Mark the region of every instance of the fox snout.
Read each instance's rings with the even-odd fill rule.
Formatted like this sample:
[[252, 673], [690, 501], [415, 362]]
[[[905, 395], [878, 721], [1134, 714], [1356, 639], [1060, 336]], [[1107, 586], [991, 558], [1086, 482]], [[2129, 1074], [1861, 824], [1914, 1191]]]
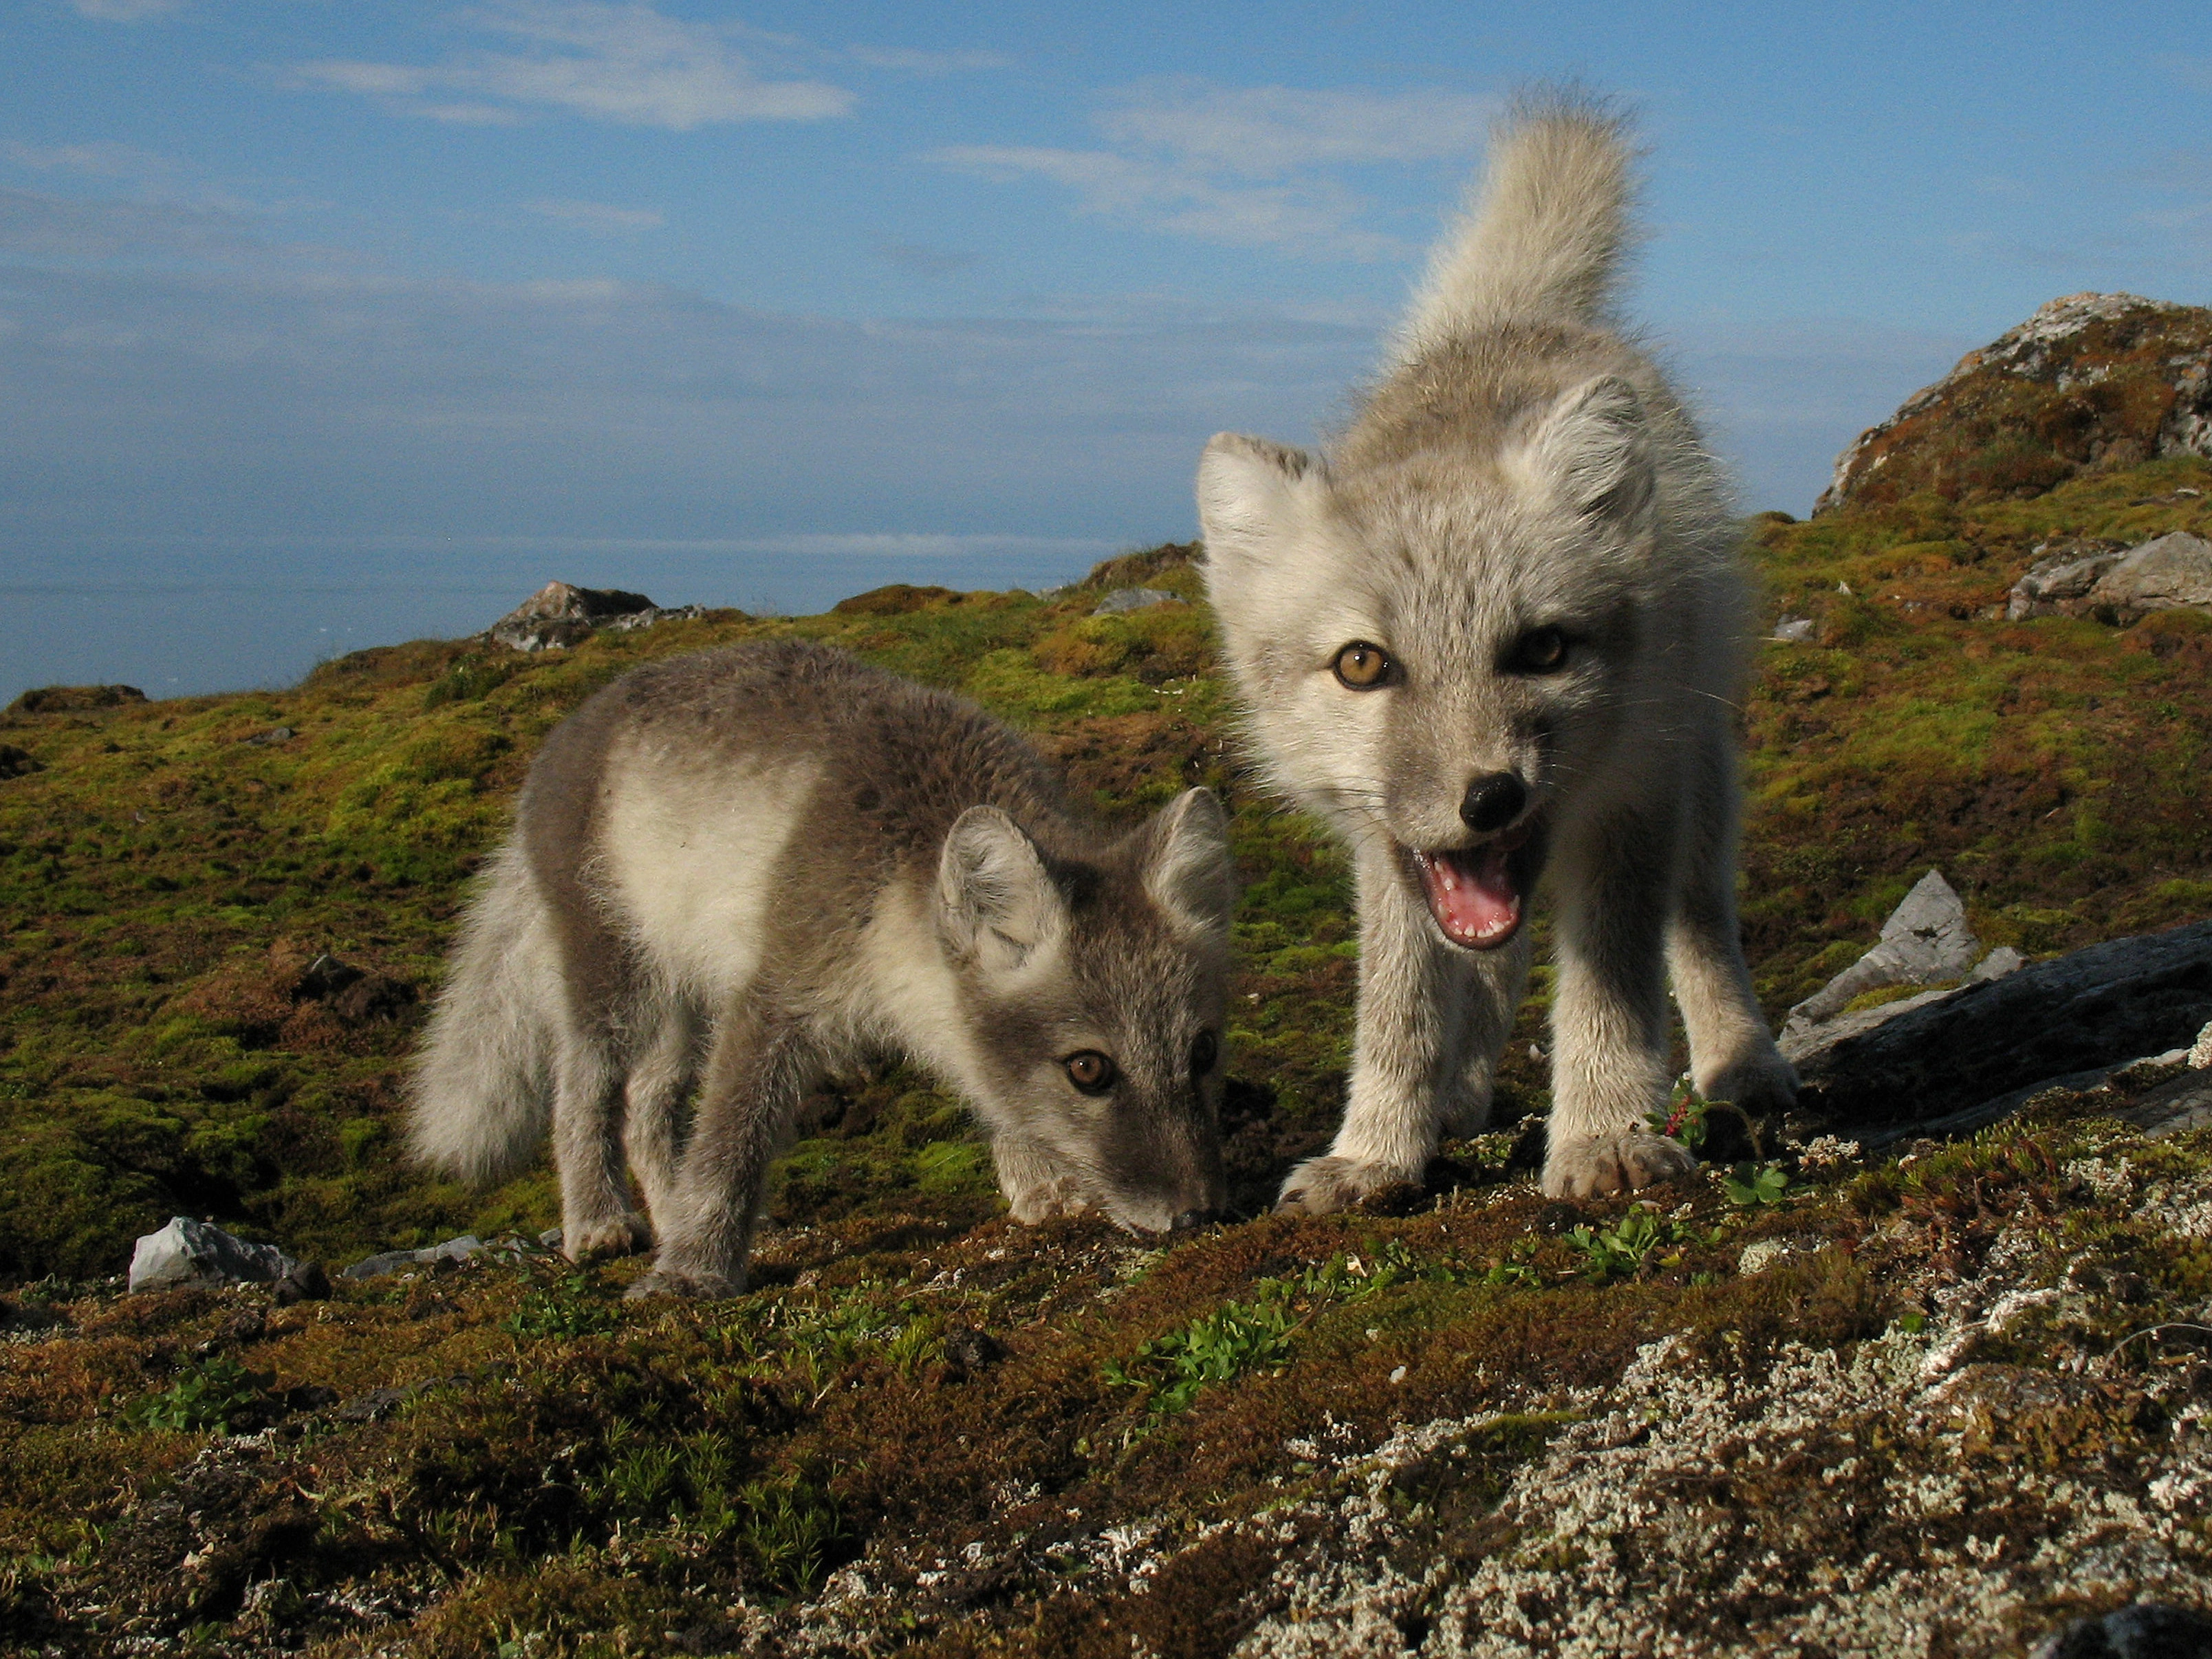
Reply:
[[1479, 834], [1488, 834], [1504, 828], [1521, 814], [1528, 802], [1528, 790], [1518, 775], [1508, 770], [1480, 775], [1468, 783], [1460, 805], [1459, 815], [1469, 829]]

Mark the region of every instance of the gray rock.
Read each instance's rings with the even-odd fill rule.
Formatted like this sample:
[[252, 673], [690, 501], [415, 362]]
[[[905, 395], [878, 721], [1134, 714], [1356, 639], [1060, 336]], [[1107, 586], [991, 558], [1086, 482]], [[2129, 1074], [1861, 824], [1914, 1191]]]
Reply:
[[550, 582], [487, 630], [492, 641], [525, 653], [572, 647], [589, 636], [596, 629], [647, 612], [658, 614], [659, 608], [646, 595], [618, 590], [593, 590], [556, 580]]
[[1778, 641], [1797, 643], [1813, 642], [1816, 635], [1817, 625], [1814, 619], [1785, 615], [1778, 619], [1770, 637]]
[[1095, 616], [1119, 614], [1164, 604], [1182, 604], [1186, 602], [1181, 595], [1162, 590], [1138, 587], [1116, 589], [1105, 596], [1091, 613]]
[[1907, 895], [1883, 925], [1878, 944], [1819, 991], [1790, 1010], [1785, 1024], [1801, 1028], [1828, 1021], [1860, 994], [1894, 985], [1921, 984], [1962, 976], [1973, 966], [1981, 947], [1968, 924], [1962, 902], [1938, 870], [1931, 869]]
[[1992, 950], [1976, 967], [1971, 977], [1975, 981], [1992, 980], [2017, 970], [2026, 965], [2026, 959], [2019, 951], [2008, 945], [2000, 945]]
[[2212, 1023], [2208, 1023], [2197, 1034], [2189, 1053], [2188, 1062], [2192, 1068], [2198, 1069], [2212, 1068]]
[[2162, 1139], [2212, 1123], [2212, 1073], [2194, 1069], [2144, 1094], [2115, 1115], [2141, 1129], [2148, 1139]]
[[1976, 1110], [2012, 1092], [2093, 1073], [2100, 1078], [2137, 1057], [2186, 1047], [2212, 1013], [2212, 921], [2085, 948], [1930, 998], [1868, 1029], [1820, 1031], [1790, 1054], [1805, 1085], [1804, 1109], [1836, 1123], [1922, 1121]]
[[208, 1223], [178, 1215], [159, 1231], [137, 1238], [129, 1270], [128, 1289], [133, 1292], [196, 1285], [210, 1286], [276, 1281], [299, 1270], [302, 1265], [274, 1245], [248, 1243]]
[[2212, 611], [2212, 541], [2178, 531], [2125, 550], [2075, 542], [2047, 555], [2039, 547], [2039, 557], [2008, 594], [2007, 614], [2012, 620], [2051, 614], [2102, 616], [2125, 626], [2155, 611], [2181, 607]]
[[2076, 1619], [2033, 1648], [2029, 1659], [2212, 1659], [2212, 1620], [2199, 1613], [2158, 1602], [2142, 1601], [2102, 1616]]
[[2212, 541], [2179, 531], [2134, 548], [2105, 573], [2087, 595], [2087, 608], [2100, 612], [2109, 608], [2118, 623], [2130, 623], [2152, 611], [2187, 607], [2212, 611]]
[[2070, 538], [2062, 544], [2043, 544], [2033, 550], [2032, 566], [2009, 592], [2007, 617], [2014, 620], [2078, 609], [2107, 571], [2126, 556], [2124, 548]]
[[430, 1265], [442, 1260], [457, 1263], [471, 1259], [487, 1247], [474, 1235], [465, 1235], [431, 1247], [385, 1252], [351, 1265], [341, 1276], [349, 1279], [364, 1279], [387, 1275], [410, 1267]]

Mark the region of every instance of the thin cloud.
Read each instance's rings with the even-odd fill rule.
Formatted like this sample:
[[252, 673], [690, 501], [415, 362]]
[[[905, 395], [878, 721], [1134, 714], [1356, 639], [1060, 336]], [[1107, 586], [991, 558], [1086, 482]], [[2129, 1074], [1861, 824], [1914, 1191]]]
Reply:
[[505, 0], [463, 15], [473, 29], [521, 44], [520, 52], [471, 49], [439, 64], [420, 65], [325, 59], [296, 64], [295, 72], [309, 82], [380, 99], [398, 112], [475, 124], [513, 117], [514, 108], [552, 108], [620, 125], [690, 131], [702, 125], [757, 120], [811, 120], [846, 115], [854, 105], [851, 91], [818, 81], [765, 79], [734, 43], [739, 30], [667, 17], [641, 0], [627, 4], [597, 3], [595, 0]]
[[75, 173], [85, 176], [141, 182], [171, 179], [180, 171], [177, 163], [170, 159], [124, 143], [104, 141], [46, 146], [10, 140], [0, 143], [0, 155], [16, 166], [33, 172]]
[[84, 17], [104, 21], [136, 22], [180, 9], [183, 0], [69, 0], [72, 9]]
[[1016, 60], [1004, 53], [981, 50], [957, 50], [937, 52], [916, 49], [857, 46], [848, 48], [845, 55], [854, 62], [869, 68], [925, 75], [937, 75], [1012, 68]]
[[1417, 251], [1411, 244], [1363, 224], [1370, 203], [1333, 170], [1355, 166], [1467, 159], [1477, 151], [1498, 106], [1495, 99], [1449, 92], [1319, 91], [1283, 88], [1223, 88], [1183, 79], [1139, 87], [1093, 121], [1110, 148], [1090, 149], [1017, 146], [954, 146], [935, 151], [931, 159], [949, 167], [999, 179], [1042, 178], [1074, 191], [1079, 211], [1127, 220], [1152, 230], [1241, 246], [1270, 246], [1310, 256], [1365, 261], [1405, 257]]
[[523, 203], [526, 210], [566, 227], [603, 235], [635, 234], [665, 227], [665, 216], [656, 210], [573, 199], [541, 199]]
[[972, 252], [939, 248], [924, 244], [888, 240], [877, 242], [874, 251], [878, 257], [893, 266], [927, 277], [944, 277], [978, 264], [978, 257]]
[[1097, 122], [1104, 137], [1122, 145], [1153, 149], [1201, 172], [1267, 179], [1280, 178], [1314, 167], [1358, 163], [1401, 163], [1470, 157], [1478, 152], [1501, 105], [1491, 97], [1435, 90], [1385, 93], [1281, 88], [1223, 88], [1176, 80], [1138, 88]]

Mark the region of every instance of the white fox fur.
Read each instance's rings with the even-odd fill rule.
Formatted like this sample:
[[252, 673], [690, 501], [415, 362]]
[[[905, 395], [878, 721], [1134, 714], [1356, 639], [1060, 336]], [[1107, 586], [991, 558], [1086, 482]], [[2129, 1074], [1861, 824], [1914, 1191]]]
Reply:
[[1355, 853], [1362, 953], [1358, 1030], [1345, 1120], [1330, 1152], [1291, 1174], [1285, 1206], [1324, 1211], [1420, 1173], [1445, 1127], [1486, 1120], [1496, 1061], [1526, 986], [1525, 903], [1548, 866], [1559, 962], [1547, 1190], [1577, 1196], [1639, 1186], [1689, 1167], [1685, 1149], [1644, 1127], [1668, 1091], [1666, 975], [1671, 966], [1699, 1089], [1759, 1113], [1794, 1098], [1795, 1078], [1769, 1036], [1741, 954], [1734, 898], [1738, 804], [1734, 709], [1747, 653], [1746, 604], [1727, 484], [1662, 374], [1614, 325], [1611, 308], [1631, 236], [1632, 155], [1620, 121], [1585, 100], [1555, 98], [1523, 106], [1499, 131], [1475, 206], [1447, 235], [1383, 368], [1350, 427], [1323, 456], [1225, 433], [1209, 443], [1197, 480], [1209, 586], [1251, 744], [1275, 786], [1330, 823]]

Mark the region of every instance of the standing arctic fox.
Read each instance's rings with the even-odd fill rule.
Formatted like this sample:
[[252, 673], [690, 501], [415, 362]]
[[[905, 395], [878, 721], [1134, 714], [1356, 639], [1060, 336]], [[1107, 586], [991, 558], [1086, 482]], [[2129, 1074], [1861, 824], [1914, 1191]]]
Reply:
[[1448, 1123], [1479, 1126], [1528, 972], [1525, 908], [1547, 864], [1557, 899], [1553, 1113], [1542, 1184], [1553, 1195], [1581, 1196], [1638, 1187], [1688, 1168], [1690, 1154], [1644, 1127], [1669, 1090], [1666, 969], [1671, 967], [1699, 1091], [1759, 1112], [1793, 1100], [1796, 1079], [1772, 1042], [1741, 958], [1734, 896], [1739, 817], [1733, 708], [1745, 667], [1747, 608], [1729, 490], [1657, 368], [1624, 337], [1610, 306], [1630, 234], [1631, 153], [1620, 123], [1600, 107], [1562, 97], [1523, 106], [1498, 130], [1480, 200], [1436, 249], [1426, 281], [1348, 430], [1322, 457], [1235, 434], [1210, 441], [1197, 477], [1209, 587], [1253, 741], [1276, 785], [1328, 822], [1354, 850], [1361, 951], [1358, 1030], [1345, 1120], [1330, 1151], [1290, 1174], [1283, 1206], [1322, 1212], [1419, 1174]]
[[739, 1290], [764, 1170], [800, 1099], [825, 1073], [870, 1054], [903, 1053], [966, 1095], [989, 1134], [1002, 1188], [1023, 1222], [1095, 1204], [1127, 1227], [1162, 1231], [1206, 1218], [1224, 1200], [1216, 1115], [1232, 877], [1222, 809], [1210, 791], [1193, 788], [1134, 833], [1114, 840], [1072, 813], [1045, 763], [1014, 734], [962, 700], [878, 672], [837, 650], [788, 641], [705, 653], [638, 669], [596, 695], [550, 736], [527, 776], [514, 830], [466, 919], [415, 1078], [411, 1150], [431, 1165], [477, 1181], [513, 1173], [552, 1127], [568, 1253], [575, 1259], [643, 1248], [649, 1231], [631, 1206], [624, 1159], [640, 1179], [659, 1246], [653, 1269], [631, 1291], [720, 1296]]

